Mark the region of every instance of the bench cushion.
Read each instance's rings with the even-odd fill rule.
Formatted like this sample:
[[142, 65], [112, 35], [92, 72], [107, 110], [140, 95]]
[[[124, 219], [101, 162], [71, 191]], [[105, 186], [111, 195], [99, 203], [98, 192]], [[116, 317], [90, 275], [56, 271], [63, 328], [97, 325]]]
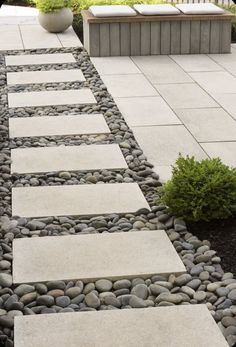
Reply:
[[223, 14], [224, 12], [224, 10], [217, 6], [211, 3], [196, 3], [192, 4], [177, 4], [176, 6], [179, 10], [185, 14]]
[[90, 6], [89, 11], [96, 17], [113, 17], [118, 16], [116, 17], [127, 16], [136, 16], [137, 14], [132, 8], [126, 5], [106, 5], [102, 6]]
[[171, 15], [180, 14], [180, 11], [175, 7], [171, 5], [167, 4], [135, 4], [134, 6], [135, 10], [141, 14], [142, 15]]

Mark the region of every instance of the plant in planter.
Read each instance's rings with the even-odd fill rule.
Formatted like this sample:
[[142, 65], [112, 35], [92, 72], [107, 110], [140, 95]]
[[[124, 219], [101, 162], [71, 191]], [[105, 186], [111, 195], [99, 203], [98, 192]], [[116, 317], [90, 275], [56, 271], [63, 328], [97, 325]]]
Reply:
[[169, 207], [172, 212], [177, 216], [181, 216], [187, 221], [207, 221], [225, 219], [232, 216], [236, 216], [236, 169], [224, 165], [219, 158], [213, 159], [206, 159], [201, 161], [197, 161], [192, 157], [183, 158], [181, 155], [177, 160], [172, 172], [172, 177], [164, 186], [160, 188], [160, 200]]
[[70, 8], [71, 4], [71, 0], [35, 0], [36, 7], [39, 9], [39, 15], [38, 17], [40, 25], [45, 29], [50, 32], [56, 33], [65, 31], [73, 22], [73, 14]]

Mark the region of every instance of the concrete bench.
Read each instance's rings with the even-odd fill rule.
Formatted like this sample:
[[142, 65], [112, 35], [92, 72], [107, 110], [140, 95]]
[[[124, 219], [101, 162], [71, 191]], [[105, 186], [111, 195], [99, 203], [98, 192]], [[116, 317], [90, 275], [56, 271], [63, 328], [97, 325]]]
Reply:
[[197, 54], [220, 53], [229, 53], [231, 49], [231, 23], [233, 16], [230, 12], [225, 11], [223, 14], [217, 15], [188, 15], [182, 14], [178, 15], [156, 16], [145, 16], [139, 15], [132, 17], [112, 17], [100, 18], [96, 17], [88, 10], [82, 11], [84, 34], [84, 46], [87, 50], [90, 56], [127, 56], [178, 54]]

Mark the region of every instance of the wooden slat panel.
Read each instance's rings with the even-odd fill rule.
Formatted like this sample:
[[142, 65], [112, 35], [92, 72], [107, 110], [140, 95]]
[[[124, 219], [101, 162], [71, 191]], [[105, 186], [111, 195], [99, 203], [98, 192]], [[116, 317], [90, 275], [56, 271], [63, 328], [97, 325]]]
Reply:
[[171, 23], [171, 54], [180, 54], [181, 50], [181, 23], [178, 21], [174, 21], [172, 22]]
[[192, 21], [191, 24], [191, 35], [190, 52], [192, 54], [196, 54], [200, 53], [200, 21]]
[[120, 36], [121, 52], [121, 56], [129, 56], [131, 53], [131, 38], [130, 27], [130, 23], [120, 23]]
[[140, 23], [131, 23], [131, 55], [140, 55], [141, 53], [141, 30]]
[[200, 43], [200, 53], [204, 54], [204, 53], [206, 54], [210, 52], [210, 21], [201, 21], [201, 26]]
[[160, 32], [160, 22], [152, 22], [151, 25], [151, 55], [158, 55], [161, 53], [161, 49]]
[[170, 26], [170, 22], [161, 22], [161, 54], [165, 55], [166, 54], [170, 54], [170, 50], [171, 44], [170, 35], [171, 31]]
[[141, 55], [150, 55], [151, 51], [151, 31], [150, 22], [144, 22], [142, 23], [141, 24]]
[[222, 29], [221, 46], [221, 53], [227, 53], [231, 52], [231, 23], [227, 21], [228, 22], [224, 21], [226, 22], [222, 22]]
[[96, 57], [96, 56], [100, 56], [100, 24], [90, 24], [89, 27], [89, 37], [90, 55]]
[[210, 40], [210, 53], [220, 53], [221, 39], [221, 22], [217, 21], [211, 21], [211, 25]]
[[191, 33], [190, 26], [190, 21], [184, 21], [182, 22], [181, 23], [181, 54], [189, 54], [190, 52], [190, 31]]
[[111, 23], [110, 26], [110, 55], [113, 56], [120, 56], [120, 24], [118, 23]]
[[100, 24], [100, 56], [110, 56], [110, 27], [108, 23], [104, 23], [106, 24]]

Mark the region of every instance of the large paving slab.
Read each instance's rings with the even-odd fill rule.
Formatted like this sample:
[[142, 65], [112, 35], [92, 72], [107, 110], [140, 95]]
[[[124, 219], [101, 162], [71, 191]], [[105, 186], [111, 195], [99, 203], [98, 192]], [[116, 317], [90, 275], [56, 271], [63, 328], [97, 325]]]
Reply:
[[213, 94], [214, 99], [236, 120], [236, 93], [234, 94], [228, 94], [222, 93], [220, 94]]
[[49, 343], [51, 347], [134, 347], [228, 347], [227, 343], [210, 313], [205, 305], [178, 305], [170, 307], [158, 307], [145, 309], [135, 309], [113, 310], [91, 312], [59, 314], [45, 314], [25, 316], [19, 316], [15, 318], [15, 328], [14, 332], [15, 342], [15, 347], [48, 347]]
[[236, 93], [236, 78], [229, 73], [229, 72], [224, 71], [220, 71], [218, 72], [198, 72], [190, 73], [190, 76], [204, 89], [209, 93], [211, 94], [216, 93]]
[[144, 97], [140, 98], [136, 97], [126, 98], [115, 98], [116, 103], [125, 119], [127, 123], [130, 127], [141, 126], [161, 125], [176, 124], [181, 124], [181, 122], [171, 109], [166, 103], [160, 96], [152, 97]]
[[83, 88], [85, 89], [69, 90], [45, 91], [31, 92], [9, 93], [8, 98], [9, 107], [27, 107], [48, 106], [62, 105], [83, 104], [93, 104], [97, 102], [91, 90], [87, 88]]
[[26, 84], [45, 83], [56, 83], [65, 82], [80, 81], [84, 81], [86, 80], [81, 70], [79, 69], [69, 69], [65, 70], [60, 70], [38, 71], [31, 71], [15, 72], [11, 72], [7, 73], [7, 84], [10, 85], [20, 84], [22, 85]]
[[60, 216], [67, 215], [96, 215], [116, 213], [130, 213], [135, 212], [141, 208], [150, 208], [142, 193], [137, 183], [122, 183], [120, 184], [71, 185], [61, 186], [48, 186], [34, 187], [12, 188], [12, 215], [26, 217]]
[[5, 56], [6, 65], [8, 66], [21, 65], [32, 65], [53, 64], [59, 64], [76, 63], [76, 61], [74, 57], [71, 53], [53, 53], [51, 54], [29, 54], [15, 55], [11, 55]]
[[91, 60], [99, 74], [102, 75], [126, 74], [133, 74], [142, 73], [131, 59], [130, 57], [92, 57]]
[[52, 33], [50, 33], [45, 30], [39, 25], [30, 25], [26, 24], [28, 25], [21, 25], [19, 26], [23, 43], [25, 49], [30, 49], [51, 48], [58, 48], [62, 47], [62, 45], [56, 34]]
[[66, 30], [66, 31], [62, 33], [58, 33], [57, 36], [62, 46], [62, 47], [66, 48], [75, 47], [83, 47], [83, 45], [80, 40], [79, 38], [74, 31], [72, 27], [71, 27]]
[[231, 167], [236, 167], [236, 142], [213, 142], [211, 143], [201, 143], [201, 145], [206, 152], [211, 158], [215, 158], [218, 157], [227, 165]]
[[118, 144], [107, 144], [103, 145], [92, 145], [70, 146], [42, 147], [23, 148], [11, 149], [11, 173], [36, 173], [58, 171], [70, 171], [108, 169], [118, 169], [127, 168], [127, 164], [125, 160]]
[[187, 72], [194, 72], [213, 71], [222, 71], [223, 69], [220, 65], [215, 62], [209, 57], [207, 55], [201, 54], [191, 54], [186, 55], [171, 55], [171, 57], [177, 64], [181, 66], [181, 68]]
[[133, 61], [136, 63], [140, 70], [144, 73], [151, 83], [157, 84], [162, 83], [184, 83], [193, 82], [191, 78], [188, 74], [181, 69], [170, 57], [166, 56], [140, 56], [136, 57], [132, 57]]
[[[155, 274], [181, 273], [186, 271], [185, 267], [174, 248], [165, 231], [141, 231], [125, 233], [109, 233], [86, 235], [61, 236], [38, 238], [27, 238], [15, 240], [13, 244], [13, 279], [14, 283], [21, 283], [40, 282], [52, 280], [65, 280], [80, 279], [86, 281], [93, 281], [99, 278], [119, 279], [123, 278], [144, 277], [149, 277]], [[137, 258], [137, 254], [142, 255]]]
[[38, 11], [36, 8], [20, 6], [14, 6], [2, 5], [0, 9], [0, 25], [19, 24], [38, 24]]
[[19, 50], [24, 48], [21, 36], [20, 30], [18, 25], [0, 25], [0, 51], [3, 50]]
[[102, 114], [77, 114], [79, 115], [57, 116], [51, 116], [29, 117], [9, 118], [9, 138], [20, 137], [45, 136], [73, 135], [93, 134], [110, 133], [110, 130]]
[[102, 78], [109, 91], [113, 97], [132, 97], [157, 96], [158, 94], [154, 87], [151, 84], [142, 74], [131, 74], [127, 75], [103, 75]]
[[227, 70], [234, 74], [236, 74], [236, 50], [233, 49], [231, 54], [215, 54], [209, 55], [212, 59]]
[[180, 108], [199, 108], [218, 107], [219, 105], [201, 88], [197, 84], [193, 83], [193, 84], [187, 83], [189, 84], [156, 84], [155, 86], [158, 91], [161, 95], [166, 101], [173, 109]]
[[178, 115], [184, 124], [195, 138], [199, 142], [230, 141], [236, 141], [236, 122], [224, 109], [220, 108], [211, 108], [209, 109], [180, 109], [176, 110], [177, 115]]

